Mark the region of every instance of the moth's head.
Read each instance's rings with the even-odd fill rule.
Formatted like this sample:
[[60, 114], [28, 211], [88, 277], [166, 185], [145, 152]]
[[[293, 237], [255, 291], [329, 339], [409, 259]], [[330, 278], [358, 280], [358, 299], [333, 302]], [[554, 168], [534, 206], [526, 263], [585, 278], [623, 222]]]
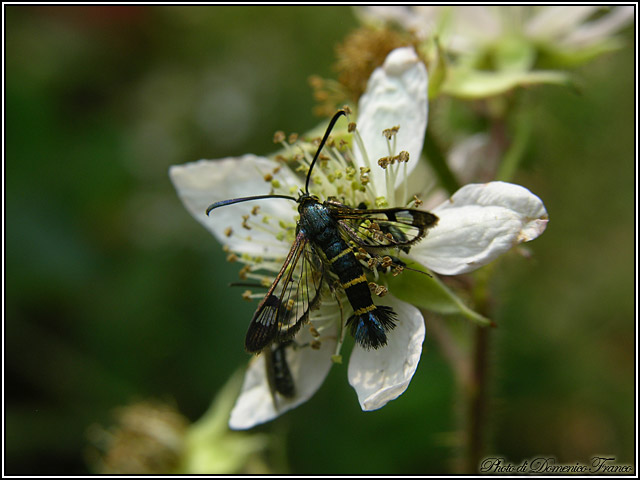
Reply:
[[302, 193], [297, 200], [298, 204], [299, 202], [298, 211], [300, 212], [306, 207], [313, 204], [319, 203], [319, 199], [317, 196], [305, 193]]

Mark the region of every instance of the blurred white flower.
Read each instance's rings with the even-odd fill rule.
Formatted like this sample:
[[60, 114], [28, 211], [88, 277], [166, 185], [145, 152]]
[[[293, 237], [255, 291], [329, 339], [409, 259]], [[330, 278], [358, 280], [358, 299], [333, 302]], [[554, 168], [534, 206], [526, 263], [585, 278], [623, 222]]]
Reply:
[[[382, 66], [375, 70], [358, 105], [358, 125], [353, 137], [353, 149], [340, 148], [337, 141], [325, 147], [326, 164], [313, 172], [311, 192], [322, 200], [335, 195], [349, 205], [415, 206], [414, 194], [423, 192], [432, 185], [423, 162], [419, 162], [427, 123], [427, 70], [411, 47], [392, 50]], [[261, 202], [258, 210], [239, 203], [218, 209], [210, 216], [205, 215], [207, 206], [216, 201], [244, 196], [273, 193], [291, 195], [300, 191], [301, 178], [283, 162], [250, 154], [216, 161], [204, 160], [170, 168], [170, 175], [180, 197], [190, 213], [228, 248], [233, 258], [245, 263], [244, 274], [250, 279], [268, 284], [279, 270], [290, 247], [297, 211], [291, 202], [277, 199]], [[466, 186], [433, 210], [440, 220], [422, 241], [411, 249], [409, 258], [438, 273], [452, 275], [471, 271], [489, 262], [518, 243], [535, 239], [546, 227], [547, 215], [541, 200], [523, 187], [499, 182]], [[308, 400], [322, 384], [333, 362], [338, 359], [344, 330], [343, 316], [335, 301], [327, 297], [294, 339], [299, 346], [315, 342], [316, 348], [302, 347], [286, 349], [289, 368], [295, 384], [295, 395], [291, 398], [273, 398], [267, 377], [264, 354], [253, 358], [246, 373], [242, 391], [231, 414], [230, 428], [243, 429], [268, 421]], [[401, 395], [407, 388], [420, 359], [425, 331], [423, 316], [417, 308], [388, 294], [375, 303], [393, 306], [399, 318], [396, 328], [388, 332], [388, 345], [375, 350], [366, 350], [356, 343], [349, 360], [348, 375], [363, 410], [375, 410]], [[286, 146], [302, 165], [309, 165], [314, 147], [299, 143]], [[408, 153], [409, 162], [396, 162], [382, 169], [377, 160], [397, 156], [402, 151]], [[397, 126], [397, 132], [383, 137], [382, 131]]]
[[[385, 21], [393, 21], [414, 32], [423, 39], [432, 36], [438, 36], [445, 49], [462, 53], [486, 48], [507, 37], [523, 37], [534, 43], [551, 47], [572, 50], [584, 49], [609, 40], [616, 33], [634, 20], [634, 6], [605, 7], [597, 5], [569, 5], [563, 6], [545, 5], [493, 6], [417, 6], [375, 6], [357, 7], [357, 11], [365, 22], [370, 23]], [[604, 12], [601, 16], [594, 18], [598, 12]]]
[[[570, 83], [569, 77], [558, 69], [586, 62], [605, 52], [617, 48], [622, 44], [614, 35], [634, 20], [634, 6], [603, 7], [596, 5], [579, 6], [530, 5], [508, 6], [457, 6], [376, 6], [356, 7], [356, 11], [364, 22], [370, 24], [395, 23], [415, 33], [423, 42], [423, 53], [433, 61], [438, 55], [438, 48], [447, 53], [447, 74], [442, 86], [442, 92], [465, 98], [476, 98], [497, 95], [515, 87], [539, 83]], [[433, 42], [437, 37], [438, 47]]]

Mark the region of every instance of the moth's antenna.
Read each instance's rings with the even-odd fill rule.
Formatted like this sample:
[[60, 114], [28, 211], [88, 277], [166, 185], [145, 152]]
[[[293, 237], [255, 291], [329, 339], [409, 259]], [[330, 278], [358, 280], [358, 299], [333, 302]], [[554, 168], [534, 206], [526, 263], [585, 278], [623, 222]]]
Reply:
[[345, 115], [346, 117], [346, 112], [343, 110], [339, 110], [333, 117], [331, 120], [322, 140], [311, 163], [308, 174], [306, 180], [305, 189], [305, 193], [308, 194], [308, 189], [312, 170], [318, 158], [320, 153], [326, 142], [335, 124], [340, 117], [340, 116]]
[[[225, 206], [248, 201], [272, 198], [281, 198], [295, 201], [299, 201], [295, 197], [284, 195], [279, 195], [274, 194], [270, 195], [261, 195], [248, 197], [244, 197], [220, 201], [212, 204], [206, 209], [206, 216], [214, 209]], [[346, 112], [343, 110], [339, 110], [332, 118], [321, 142], [312, 161], [306, 178], [305, 191], [308, 195], [308, 187], [309, 185], [311, 172], [318, 158], [320, 153], [326, 142], [332, 130], [340, 116], [345, 115], [346, 117]]]
[[210, 212], [210, 211], [216, 208], [220, 207], [234, 204], [248, 201], [255, 200], [270, 198], [282, 198], [297, 201], [297, 199], [291, 196], [274, 194], [272, 195], [263, 195], [247, 197], [238, 198], [220, 201], [212, 204], [208, 207], [206, 211], [207, 216]]

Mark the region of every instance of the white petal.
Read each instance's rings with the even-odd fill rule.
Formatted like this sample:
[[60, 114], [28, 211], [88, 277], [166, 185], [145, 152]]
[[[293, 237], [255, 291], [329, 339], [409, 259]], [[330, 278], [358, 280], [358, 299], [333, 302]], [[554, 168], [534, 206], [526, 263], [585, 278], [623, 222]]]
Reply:
[[439, 217], [438, 224], [430, 230], [426, 238], [412, 249], [411, 256], [434, 271], [446, 275], [456, 275], [474, 270], [488, 263], [517, 244], [535, 239], [545, 230], [549, 218], [544, 205], [538, 197], [522, 186], [501, 182], [492, 182], [484, 184], [472, 184], [464, 186], [449, 199], [432, 211]]
[[382, 26], [386, 23], [396, 23], [402, 26], [404, 30], [415, 32], [419, 38], [424, 38], [429, 34], [435, 32], [442, 7], [436, 6], [412, 6], [370, 5], [368, 6], [358, 6], [354, 7], [356, 15], [360, 19], [362, 23], [367, 23], [378, 27]]
[[495, 7], [483, 5], [475, 6], [457, 6], [451, 7], [452, 27], [456, 35], [455, 46], [459, 46], [465, 42], [467, 49], [477, 49], [502, 35], [505, 27], [502, 22], [500, 7]]
[[539, 39], [550, 41], [558, 37], [569, 33], [590, 16], [597, 11], [600, 7], [596, 5], [586, 6], [542, 6], [537, 14], [526, 23], [525, 32], [532, 37]]
[[[290, 246], [288, 242], [276, 240], [273, 233], [258, 229], [247, 230], [242, 228], [242, 215], [248, 214], [255, 205], [260, 205], [260, 213], [276, 218], [282, 218], [292, 222], [296, 212], [294, 203], [285, 199], [272, 199], [227, 206], [216, 209], [207, 216], [205, 212], [208, 206], [216, 201], [269, 193], [271, 186], [264, 179], [265, 174], [272, 172], [274, 168], [281, 165], [268, 159], [249, 154], [238, 158], [229, 158], [218, 160], [201, 160], [196, 162], [173, 166], [169, 169], [169, 175], [180, 197], [188, 211], [215, 236], [221, 243], [230, 245], [237, 252], [276, 257], [286, 255]], [[284, 185], [296, 185], [296, 177], [288, 169], [282, 168], [276, 177]], [[225, 230], [230, 226], [234, 233], [230, 238], [225, 235]]]
[[395, 22], [401, 25], [406, 29], [416, 18], [415, 11], [409, 6], [390, 6], [371, 5], [367, 6], [354, 6], [354, 12], [359, 19], [364, 23], [371, 23], [377, 26], [382, 26], [387, 22]]
[[[378, 159], [389, 155], [387, 140], [382, 133], [384, 129], [401, 126], [396, 138], [396, 154], [403, 150], [408, 152], [410, 156], [408, 167], [409, 174], [418, 162], [422, 150], [427, 121], [427, 108], [428, 78], [426, 68], [411, 46], [393, 50], [387, 57], [382, 67], [377, 68], [370, 77], [366, 91], [359, 101], [357, 126], [365, 147], [371, 166], [370, 178], [377, 193], [383, 195], [386, 190], [384, 170], [377, 165]], [[354, 144], [355, 163], [357, 167], [366, 166], [363, 154], [358, 145]], [[395, 187], [399, 185], [402, 180], [399, 175]]]
[[571, 31], [567, 37], [561, 42], [565, 45], [575, 47], [586, 47], [599, 41], [603, 41], [608, 37], [614, 34], [621, 29], [634, 20], [635, 7], [631, 6], [620, 6], [614, 8], [606, 15], [590, 22], [585, 23], [576, 29]]
[[389, 295], [385, 297], [398, 315], [398, 322], [395, 328], [388, 333], [388, 345], [375, 350], [366, 350], [356, 344], [352, 352], [349, 363], [348, 372], [349, 382], [356, 391], [362, 410], [367, 411], [379, 409], [402, 394], [408, 386], [414, 374], [420, 359], [425, 333], [424, 320], [422, 315], [418, 309], [408, 303], [402, 302]]
[[[245, 375], [241, 393], [231, 413], [229, 427], [233, 429], [248, 429], [276, 418], [283, 413], [296, 407], [310, 399], [323, 383], [332, 365], [331, 356], [335, 351], [336, 343], [336, 328], [323, 331], [320, 348], [316, 351], [308, 346], [287, 349], [287, 362], [295, 384], [295, 397], [288, 399], [277, 394], [277, 406], [272, 397], [267, 379], [263, 354], [253, 358]], [[303, 331], [296, 337], [296, 342], [302, 345], [314, 339], [309, 333], [307, 327], [303, 327]]]

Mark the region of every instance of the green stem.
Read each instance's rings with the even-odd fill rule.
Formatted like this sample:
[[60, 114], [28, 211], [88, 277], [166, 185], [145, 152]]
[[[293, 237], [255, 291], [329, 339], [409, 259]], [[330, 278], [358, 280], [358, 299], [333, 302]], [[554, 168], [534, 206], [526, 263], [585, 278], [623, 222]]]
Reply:
[[532, 128], [532, 120], [528, 113], [521, 111], [516, 120], [514, 139], [504, 155], [496, 176], [497, 180], [508, 182], [512, 180], [524, 156], [531, 138]]

